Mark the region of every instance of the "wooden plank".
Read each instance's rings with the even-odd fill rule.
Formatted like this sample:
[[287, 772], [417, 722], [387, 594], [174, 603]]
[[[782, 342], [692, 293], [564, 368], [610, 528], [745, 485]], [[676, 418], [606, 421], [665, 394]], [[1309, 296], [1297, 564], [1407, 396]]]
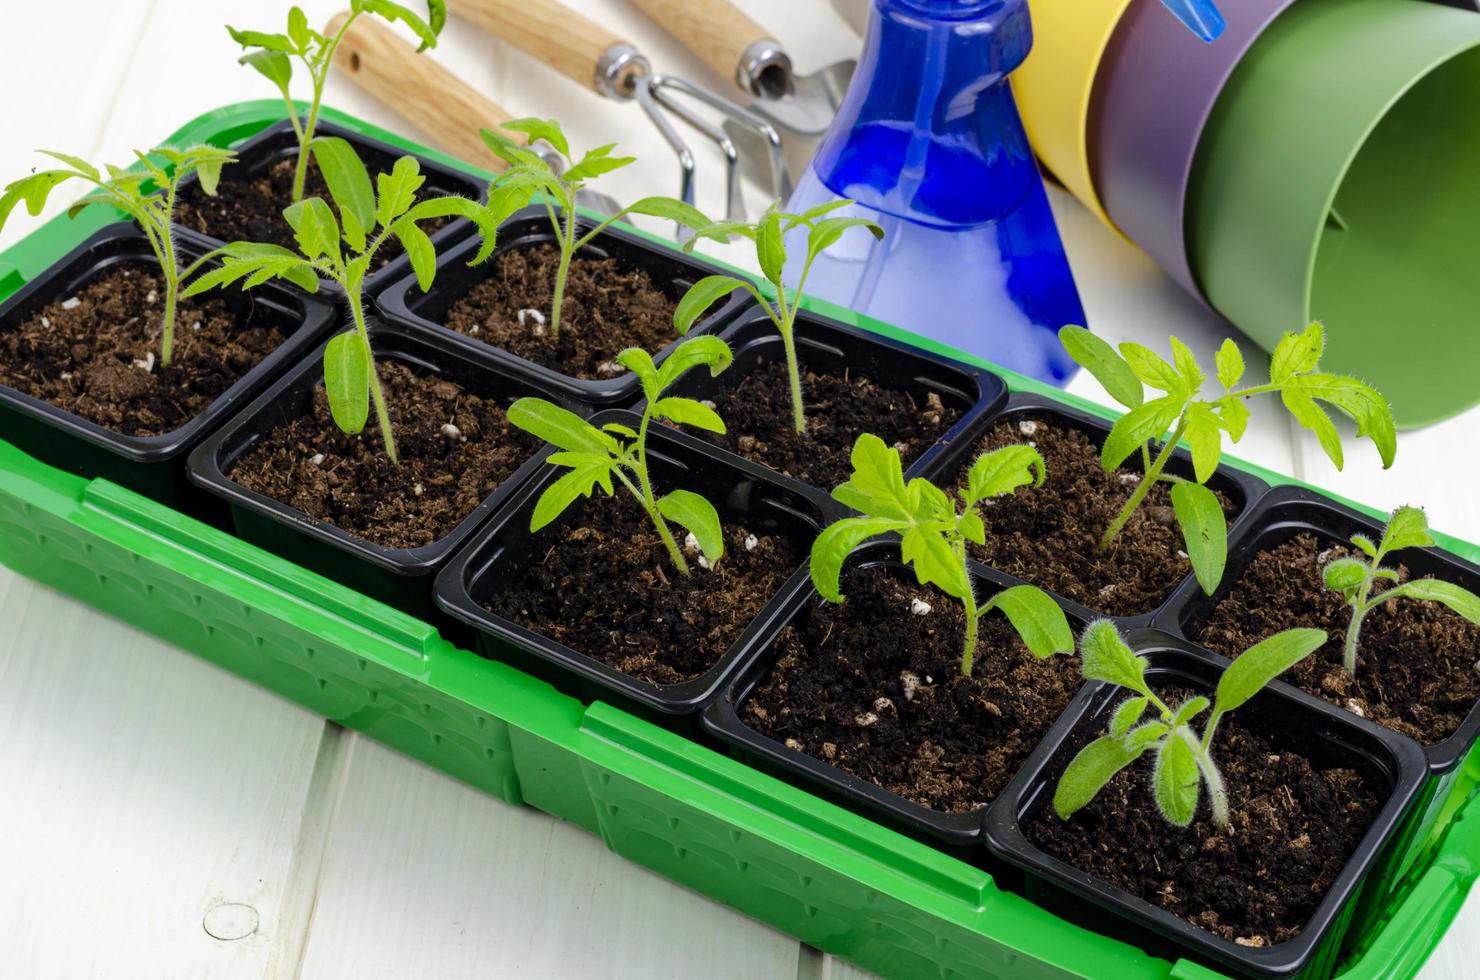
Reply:
[[0, 779], [8, 804], [0, 808], [0, 867], [5, 868], [5, 887], [0, 890], [0, 921], [5, 922], [7, 972], [16, 976], [261, 977], [284, 922], [280, 916], [292, 870], [300, 823], [324, 724], [322, 720], [181, 651], [0, 568], [0, 622], [7, 624], [0, 648]]
[[392, 976], [667, 977], [703, 976], [784, 977], [793, 974], [799, 955], [796, 941], [631, 864], [607, 851], [597, 837], [531, 810], [509, 806], [370, 741], [354, 736], [333, 834], [315, 895], [312, 925], [300, 975], [306, 980], [347, 976]]

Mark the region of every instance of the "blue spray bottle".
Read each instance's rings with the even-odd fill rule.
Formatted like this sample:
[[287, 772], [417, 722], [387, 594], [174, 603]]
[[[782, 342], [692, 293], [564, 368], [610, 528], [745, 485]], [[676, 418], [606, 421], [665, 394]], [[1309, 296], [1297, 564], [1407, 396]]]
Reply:
[[[876, 220], [887, 231], [882, 243], [857, 228], [815, 261], [805, 291], [1056, 385], [1066, 382], [1075, 369], [1056, 336], [1061, 325], [1085, 323], [1083, 310], [1007, 77], [1026, 58], [1033, 40], [1026, 0], [874, 0], [863, 55], [842, 107], [787, 206], [794, 213], [839, 198], [858, 202], [839, 213]], [[801, 265], [794, 259], [787, 269], [787, 282], [795, 286]], [[790, 255], [804, 254], [804, 245], [787, 241]]]

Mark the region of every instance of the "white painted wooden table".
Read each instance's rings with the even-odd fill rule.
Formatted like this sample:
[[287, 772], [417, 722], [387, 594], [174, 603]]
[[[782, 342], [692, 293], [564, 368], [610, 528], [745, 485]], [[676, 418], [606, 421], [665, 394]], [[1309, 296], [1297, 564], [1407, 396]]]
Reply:
[[[855, 977], [861, 972], [617, 858], [594, 837], [536, 812], [503, 805], [152, 638], [0, 568], [0, 975], [19, 978], [492, 977]], [[58, 0], [7, 4], [0, 42], [0, 85], [10, 98], [0, 159], [0, 183], [35, 166], [34, 146], [122, 163], [202, 110], [271, 94], [256, 74], [235, 64], [237, 52], [221, 25], [280, 30], [287, 4], [220, 0]], [[1411, 501], [1426, 504], [1438, 528], [1480, 539], [1480, 517], [1459, 481], [1480, 431], [1480, 413], [1402, 437], [1397, 471], [1381, 473], [1370, 450], [1353, 451], [1345, 474], [1333, 474], [1311, 439], [1265, 412], [1239, 447], [1240, 455], [1384, 508]], [[648, 162], [611, 179], [619, 199], [674, 191], [677, 165], [635, 106], [607, 103], [455, 19], [434, 56], [518, 114], [557, 115], [581, 146], [616, 140]], [[1173, 330], [1208, 357], [1228, 330], [1069, 199], [1054, 201], [1092, 326], [1112, 341], [1132, 338], [1158, 345]], [[744, 6], [791, 44], [803, 71], [848, 54], [858, 43], [822, 0], [741, 0]], [[625, 32], [663, 69], [705, 78], [702, 67], [622, 0], [572, 0], [572, 5]], [[1480, 948], [1480, 903], [1473, 899], [1429, 964], [1427, 978], [1470, 976]], [[331, 84], [329, 102], [363, 118], [416, 135], [388, 111], [345, 83]], [[304, 0], [312, 21], [321, 24], [341, 5], [335, 0]], [[35, 225], [20, 215], [0, 235], [3, 248]], [[723, 204], [712, 181], [701, 188], [701, 206], [716, 214]], [[1072, 390], [1103, 398], [1093, 382], [1082, 378]]]

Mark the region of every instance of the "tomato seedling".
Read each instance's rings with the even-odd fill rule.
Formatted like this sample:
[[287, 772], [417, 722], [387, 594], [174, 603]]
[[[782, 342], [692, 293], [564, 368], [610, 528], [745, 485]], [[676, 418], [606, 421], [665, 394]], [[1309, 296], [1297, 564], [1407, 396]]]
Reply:
[[[1322, 401], [1356, 421], [1358, 435], [1372, 439], [1386, 468], [1391, 467], [1396, 450], [1396, 430], [1387, 402], [1375, 389], [1353, 378], [1318, 371], [1325, 344], [1323, 326], [1314, 322], [1302, 334], [1286, 333], [1272, 354], [1269, 383], [1238, 389], [1245, 370], [1243, 357], [1234, 341], [1226, 339], [1216, 355], [1215, 374], [1225, 393], [1211, 400], [1200, 396], [1206, 377], [1189, 348], [1176, 337], [1171, 337], [1172, 364], [1139, 343], [1122, 343], [1118, 351], [1083, 327], [1065, 326], [1059, 336], [1070, 356], [1098, 380], [1110, 395], [1129, 410], [1114, 425], [1101, 450], [1103, 470], [1112, 472], [1139, 450], [1144, 476], [1099, 541], [1099, 550], [1107, 550], [1158, 481], [1170, 484], [1174, 513], [1183, 532], [1187, 553], [1201, 587], [1210, 596], [1221, 580], [1226, 563], [1227, 523], [1216, 495], [1205, 486], [1220, 462], [1224, 434], [1237, 444], [1247, 428], [1250, 413], [1243, 400], [1256, 395], [1279, 393], [1283, 404], [1299, 424], [1315, 433], [1321, 446], [1339, 470], [1345, 464], [1340, 436]], [[1191, 452], [1195, 479], [1187, 480], [1164, 472], [1174, 450], [1185, 439]], [[1148, 401], [1143, 390], [1147, 386], [1164, 394]], [[1162, 440], [1153, 458], [1151, 446]]]
[[686, 577], [691, 574], [690, 566], [667, 524], [671, 520], [692, 534], [708, 568], [723, 557], [724, 543], [720, 519], [714, 506], [700, 494], [678, 488], [659, 498], [654, 491], [648, 465], [648, 438], [652, 420], [659, 419], [723, 434], [726, 426], [713, 409], [696, 400], [662, 395], [685, 371], [703, 365], [716, 376], [729, 366], [733, 357], [727, 344], [715, 337], [697, 337], [680, 344], [658, 368], [646, 351], [633, 347], [620, 352], [617, 360], [640, 377], [646, 401], [638, 430], [613, 422], [599, 427], [544, 399], [525, 397], [513, 403], [508, 410], [508, 421], [561, 450], [549, 456], [549, 463], [570, 469], [544, 490], [534, 509], [529, 530], [539, 531], [560, 516], [579, 498], [589, 498], [598, 486], [610, 497], [618, 483], [627, 489], [647, 513], [675, 568]]
[[1064, 613], [1046, 593], [1027, 584], [1002, 590], [979, 606], [966, 552], [966, 543], [984, 544], [985, 528], [977, 508], [985, 501], [1015, 492], [1020, 486], [1042, 486], [1045, 476], [1043, 459], [1033, 447], [1012, 445], [980, 456], [971, 467], [967, 487], [959, 492], [960, 509], [945, 492], [921, 477], [905, 482], [899, 452], [871, 433], [859, 436], [852, 451], [853, 473], [848, 481], [834, 489], [832, 497], [863, 515], [840, 520], [823, 531], [813, 544], [809, 564], [812, 581], [826, 601], [841, 603], [840, 573], [849, 554], [864, 541], [892, 532], [900, 534], [901, 555], [922, 585], [932, 585], [964, 605], [966, 622], [962, 658], [962, 674], [970, 675], [977, 646], [979, 619], [996, 608], [1005, 614], [1031, 652], [1040, 658], [1073, 651], [1073, 636]]

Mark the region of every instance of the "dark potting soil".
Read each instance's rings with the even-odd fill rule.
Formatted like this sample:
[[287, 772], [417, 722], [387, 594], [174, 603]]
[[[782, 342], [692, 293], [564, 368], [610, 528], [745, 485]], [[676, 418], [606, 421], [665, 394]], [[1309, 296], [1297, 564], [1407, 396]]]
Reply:
[[323, 386], [315, 388], [312, 413], [272, 430], [233, 466], [228, 476], [239, 484], [385, 548], [413, 548], [433, 544], [447, 535], [539, 448], [539, 441], [508, 424], [502, 404], [470, 393], [452, 381], [418, 375], [401, 362], [381, 360], [378, 369], [389, 406], [400, 463], [392, 464], [384, 452], [374, 413], [361, 436], [346, 435], [334, 424]]
[[[1376, 607], [1365, 618], [1360, 632], [1356, 676], [1347, 675], [1342, 665], [1344, 640], [1351, 613], [1341, 594], [1324, 586], [1323, 571], [1328, 562], [1354, 553], [1349, 549], [1306, 532], [1256, 557], [1195, 637], [1195, 641], [1232, 658], [1260, 640], [1289, 627], [1314, 627], [1326, 630], [1330, 637], [1323, 647], [1280, 677], [1303, 690], [1430, 746], [1453, 735], [1480, 697], [1480, 628], [1437, 603], [1402, 599]], [[1374, 590], [1379, 594], [1390, 586], [1380, 581]], [[1400, 576], [1406, 582], [1410, 573], [1402, 566]]]
[[[965, 619], [963, 606], [934, 589], [919, 587], [882, 568], [863, 568], [851, 574], [845, 582], [845, 604], [813, 607], [798, 625], [787, 627], [777, 640], [780, 656], [768, 677], [741, 709], [747, 724], [774, 739], [932, 809], [949, 812], [970, 811], [991, 803], [1071, 700], [1080, 683], [1077, 657], [1061, 656], [1039, 661], [1025, 648], [1006, 620], [996, 614], [983, 619], [972, 676], [960, 673]], [[926, 603], [931, 611], [919, 616], [917, 602]]]
[[954, 424], [963, 413], [945, 405], [933, 391], [920, 399], [908, 392], [884, 387], [859, 374], [830, 375], [813, 373], [802, 366], [802, 382], [807, 429], [803, 435], [795, 432], [789, 381], [785, 362], [775, 362], [762, 366], [715, 399], [716, 410], [727, 425], [727, 435], [694, 432], [705, 439], [801, 481], [829, 490], [846, 481], [851, 474], [850, 453], [857, 436], [871, 432], [899, 449], [906, 469]]
[[[745, 547], [750, 532], [736, 522], [725, 523], [725, 554], [713, 569], [700, 568], [695, 551], [687, 554], [692, 574], [685, 579], [677, 572], [644, 510], [619, 487], [617, 497], [597, 496], [575, 503], [576, 520], [549, 533], [534, 558], [516, 563], [502, 578], [503, 588], [484, 603], [491, 612], [524, 626], [633, 677], [663, 686], [695, 679], [711, 669], [799, 565], [803, 557], [793, 541], [777, 536], [757, 536], [751, 550]], [[685, 532], [670, 524], [682, 546]]]
[[[1022, 487], [1014, 494], [989, 502], [981, 511], [987, 532], [985, 546], [971, 545], [972, 555], [987, 564], [1101, 612], [1121, 616], [1144, 614], [1157, 608], [1191, 570], [1180, 528], [1175, 519], [1168, 483], [1155, 486], [1107, 551], [1098, 551], [1098, 542], [1142, 479], [1138, 471], [1123, 467], [1108, 475], [1101, 467], [1099, 448], [1082, 430], [1038, 420], [1004, 420], [993, 427], [978, 446], [977, 454], [1012, 444], [1034, 444], [1044, 458], [1047, 478], [1042, 488]], [[960, 472], [955, 487], [964, 487], [971, 456]], [[1229, 519], [1237, 512], [1232, 502], [1219, 495]]]
[[60, 297], [23, 322], [0, 332], [0, 382], [123, 435], [148, 437], [175, 431], [198, 415], [287, 339], [265, 311], [238, 318], [218, 297], [197, 298], [178, 304], [171, 365], [166, 369], [159, 363], [165, 290], [156, 266], [128, 263], [112, 267], [72, 295]]
[[[1204, 787], [1195, 821], [1185, 830], [1168, 825], [1155, 808], [1150, 785], [1153, 758], [1149, 754], [1113, 778], [1094, 801], [1064, 822], [1047, 805], [1024, 826], [1027, 837], [1044, 852], [1237, 944], [1258, 947], [1285, 942], [1301, 932], [1372, 824], [1384, 801], [1375, 785], [1355, 769], [1323, 766], [1243, 726], [1234, 714], [1221, 723], [1212, 748], [1229, 790], [1231, 819], [1229, 831], [1219, 834], [1213, 826]], [[1177, 702], [1191, 692], [1169, 692]]]
[[[291, 205], [296, 160], [296, 156], [279, 161], [257, 176], [235, 176], [232, 165], [225, 167], [214, 198], [205, 194], [197, 181], [189, 184], [181, 194], [176, 206], [175, 221], [180, 225], [225, 242], [241, 241], [274, 244], [297, 250], [294, 233], [283, 216], [283, 210]], [[333, 199], [315, 161], [311, 160], [306, 174], [304, 198], [318, 197], [333, 206]], [[404, 252], [399, 240], [391, 236], [380, 246], [372, 263], [372, 271], [379, 271]], [[418, 226], [430, 236], [456, 219], [443, 217], [420, 222]], [[422, 197], [429, 196], [424, 187]]]
[[548, 329], [560, 253], [553, 245], [543, 244], [511, 249], [494, 257], [490, 273], [450, 307], [445, 318], [445, 326], [570, 377], [589, 380], [610, 379], [628, 373], [614, 358], [624, 349], [634, 346], [655, 353], [677, 338], [673, 322], [675, 304], [645, 270], [624, 267], [617, 259], [576, 255], [568, 273], [558, 339]]

